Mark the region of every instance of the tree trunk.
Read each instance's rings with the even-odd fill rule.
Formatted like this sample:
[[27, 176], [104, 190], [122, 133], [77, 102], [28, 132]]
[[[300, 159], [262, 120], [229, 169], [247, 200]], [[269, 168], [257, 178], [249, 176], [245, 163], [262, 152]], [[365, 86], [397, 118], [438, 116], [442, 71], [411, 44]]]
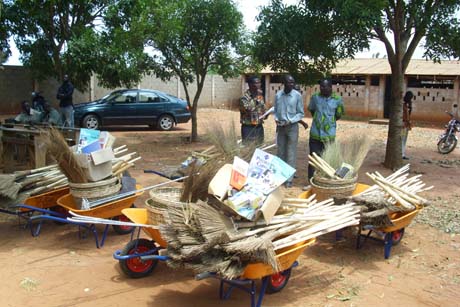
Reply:
[[402, 63], [396, 59], [395, 63], [390, 63], [392, 68], [392, 80], [391, 91], [390, 112], [390, 116], [388, 133], [386, 151], [384, 164], [386, 168], [396, 169], [402, 166], [402, 144], [401, 131], [403, 126], [402, 115], [403, 113], [402, 102], [404, 83], [404, 72], [402, 68]]
[[194, 103], [191, 109], [191, 119], [192, 123], [191, 138], [191, 142], [195, 142], [198, 140], [197, 123], [197, 107], [195, 103]]
[[192, 116], [192, 125], [191, 138], [191, 142], [196, 142], [198, 141], [197, 120], [197, 114], [198, 104], [199, 98], [202, 92], [206, 75], [206, 74], [200, 76], [201, 78], [197, 77], [196, 79], [197, 85], [197, 90], [194, 97], [193, 102], [191, 114]]

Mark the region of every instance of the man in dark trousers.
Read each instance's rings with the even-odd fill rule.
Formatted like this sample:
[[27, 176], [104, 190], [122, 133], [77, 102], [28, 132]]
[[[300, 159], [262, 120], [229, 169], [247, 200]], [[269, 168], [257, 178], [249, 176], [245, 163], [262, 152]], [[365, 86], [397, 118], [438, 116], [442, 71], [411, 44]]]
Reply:
[[[336, 136], [336, 122], [344, 113], [344, 106], [341, 97], [335, 93], [332, 92], [332, 82], [326, 78], [320, 81], [320, 93], [316, 93], [312, 95], [308, 108], [309, 111], [312, 115], [312, 126], [310, 132], [309, 146], [310, 154], [314, 153], [321, 155], [326, 143], [329, 142], [334, 141]], [[308, 171], [308, 184], [310, 184], [310, 180], [314, 174], [314, 168], [309, 164]], [[303, 189], [305, 190], [310, 189], [308, 185]]]
[[[299, 129], [299, 121], [303, 119], [304, 115], [303, 101], [300, 93], [294, 89], [295, 81], [293, 77], [287, 74], [284, 79], [284, 89], [275, 95], [274, 110], [274, 114], [277, 127], [277, 140], [278, 156], [284, 161], [294, 168], [296, 168], [296, 159]], [[292, 187], [293, 177], [288, 179], [285, 185], [288, 188]]]
[[261, 82], [259, 78], [255, 76], [251, 76], [248, 80], [248, 85], [249, 89], [245, 92], [244, 96], [240, 98], [240, 102], [239, 106], [240, 112], [241, 134], [243, 142], [249, 142], [254, 141], [258, 143], [264, 143], [264, 137], [263, 118], [261, 118], [266, 111], [265, 101], [261, 89]]
[[74, 87], [70, 81], [68, 75], [64, 75], [62, 86], [59, 87], [57, 94], [57, 98], [60, 102], [59, 106], [61, 115], [64, 121], [64, 126], [70, 127], [74, 127], [74, 116], [73, 100], [72, 96], [73, 96]]

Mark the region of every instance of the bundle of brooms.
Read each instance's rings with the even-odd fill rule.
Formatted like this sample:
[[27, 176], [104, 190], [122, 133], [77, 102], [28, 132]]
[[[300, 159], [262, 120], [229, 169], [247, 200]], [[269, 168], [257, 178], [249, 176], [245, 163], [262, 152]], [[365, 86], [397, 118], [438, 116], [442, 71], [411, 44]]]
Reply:
[[4, 209], [24, 202], [27, 198], [67, 186], [67, 178], [59, 170], [57, 165], [52, 165], [35, 169], [15, 172], [11, 174], [0, 174], [0, 204]]
[[370, 138], [365, 135], [354, 135], [341, 142], [335, 141], [326, 143], [325, 148], [320, 157], [315, 153], [309, 155], [309, 164], [313, 166], [316, 170], [313, 177], [310, 182], [313, 188], [313, 193], [316, 193], [320, 199], [326, 199], [330, 197], [344, 197], [352, 194], [357, 184], [358, 172], [370, 148], [371, 144]]
[[360, 207], [361, 213], [361, 223], [364, 225], [371, 225], [375, 227], [385, 227], [393, 225], [390, 215], [397, 212], [409, 212], [423, 207], [429, 205], [429, 201], [417, 194], [424, 191], [431, 190], [432, 186], [428, 187], [420, 180], [421, 174], [409, 178], [409, 164], [401, 168], [386, 178], [382, 176], [379, 172], [367, 173], [367, 175], [375, 184], [364, 192], [357, 195], [340, 200], [336, 198], [336, 203], [351, 202]]
[[236, 222], [205, 202], [199, 201], [187, 205], [181, 208], [177, 206], [168, 208], [168, 214], [165, 223], [159, 226], [161, 234], [168, 244], [169, 265], [176, 268], [181, 267], [192, 269], [197, 273], [208, 272], [215, 272], [221, 276], [231, 279], [240, 276], [247, 264], [257, 262], [265, 263], [271, 266], [274, 271], [278, 271], [278, 261], [276, 257], [277, 250], [296, 244], [329, 232], [359, 223], [359, 210], [351, 204], [340, 206], [334, 206], [332, 199], [319, 203], [311, 197], [307, 199], [285, 199], [282, 203], [282, 208], [269, 224], [262, 221], [248, 222]]
[[[325, 144], [324, 150], [320, 156], [314, 153], [313, 155], [309, 155], [309, 164], [316, 168], [315, 176], [339, 180], [346, 178], [352, 178], [356, 176], [369, 150], [372, 143], [369, 137], [365, 135], [353, 135], [340, 142], [336, 140]], [[348, 165], [350, 167], [349, 171], [341, 176], [339, 175], [340, 170], [344, 165]]]
[[83, 169], [74, 155], [60, 131], [54, 128], [50, 128], [48, 132], [44, 134], [45, 136], [45, 142], [47, 146], [48, 151], [52, 157], [56, 160], [59, 167], [63, 174], [67, 177], [70, 182], [75, 183], [86, 183], [88, 182], [87, 178]]
[[208, 196], [208, 187], [210, 182], [220, 168], [227, 163], [232, 163], [235, 156], [249, 162], [254, 152], [258, 145], [256, 142], [245, 144], [244, 146], [239, 142], [234, 123], [232, 122], [229, 127], [224, 127], [217, 123], [211, 123], [206, 132], [207, 137], [212, 146], [205, 150], [206, 154], [206, 163], [202, 164], [192, 163], [188, 169], [184, 173], [189, 176], [183, 183], [183, 192], [180, 200], [184, 202], [195, 202], [199, 199], [206, 200]]

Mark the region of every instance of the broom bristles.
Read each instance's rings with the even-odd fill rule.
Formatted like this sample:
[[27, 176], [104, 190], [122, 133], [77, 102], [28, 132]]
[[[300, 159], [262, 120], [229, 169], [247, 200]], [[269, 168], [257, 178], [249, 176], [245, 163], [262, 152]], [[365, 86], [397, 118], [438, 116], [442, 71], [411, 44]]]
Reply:
[[50, 128], [49, 133], [45, 133], [45, 140], [49, 152], [56, 160], [61, 170], [66, 176], [70, 182], [77, 183], [88, 183], [84, 170], [76, 159], [73, 152], [70, 149], [62, 134], [55, 128]]
[[11, 174], [0, 174], [0, 191], [2, 191], [9, 188], [10, 186], [14, 184], [16, 177], [15, 175]]
[[22, 185], [18, 183], [14, 182], [9, 186], [9, 187], [0, 191], [0, 194], [5, 196], [11, 199], [15, 199], [18, 195], [19, 192], [22, 187]]

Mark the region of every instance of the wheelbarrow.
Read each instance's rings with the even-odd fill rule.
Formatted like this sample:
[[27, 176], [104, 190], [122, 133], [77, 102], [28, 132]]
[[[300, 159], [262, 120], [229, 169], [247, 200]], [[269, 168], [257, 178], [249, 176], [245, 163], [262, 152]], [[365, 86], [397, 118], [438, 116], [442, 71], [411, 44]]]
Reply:
[[[418, 208], [413, 211], [407, 212], [399, 212], [389, 213], [389, 217], [394, 226], [386, 227], [375, 227], [371, 225], [364, 225], [360, 224], [358, 227], [358, 232], [356, 246], [357, 250], [361, 248], [365, 240], [370, 239], [379, 241], [384, 243], [384, 256], [387, 260], [390, 256], [392, 247], [400, 243], [403, 237], [405, 229], [411, 222], [421, 209], [422, 208]], [[364, 184], [358, 183], [352, 195], [357, 195], [367, 190], [371, 186]], [[311, 195], [311, 191], [307, 191], [300, 194], [298, 198], [307, 198]], [[336, 232], [336, 239], [341, 238], [342, 230]], [[379, 237], [374, 237], [370, 235], [375, 232]], [[364, 240], [360, 239], [364, 238]]]
[[[358, 235], [357, 237], [356, 248], [360, 249], [366, 240], [370, 238], [374, 240], [383, 241], [384, 245], [384, 258], [387, 259], [390, 257], [392, 247], [398, 245], [401, 241], [404, 235], [405, 229], [412, 221], [422, 208], [418, 208], [414, 210], [409, 212], [398, 212], [390, 213], [389, 217], [394, 226], [382, 227], [374, 227], [371, 225], [359, 225]], [[378, 238], [371, 236], [372, 233], [376, 233], [378, 236]], [[363, 242], [360, 238], [364, 238]]]
[[[71, 211], [84, 216], [118, 220], [121, 221], [128, 221], [122, 213], [122, 210], [133, 206], [136, 199], [144, 193], [141, 191], [136, 193], [104, 204], [87, 210], [81, 210], [70, 193], [64, 195], [57, 199], [56, 203], [61, 208], [60, 212], [46, 209], [40, 211], [45, 214], [31, 217], [28, 222], [30, 225], [32, 236], [38, 236], [41, 229], [41, 225], [44, 220], [49, 220], [60, 223], [77, 225], [79, 228], [83, 228], [93, 233], [96, 243], [97, 248], [103, 247], [108, 230], [109, 225], [105, 226], [100, 242], [98, 239], [98, 234], [95, 225], [77, 221], [73, 221], [66, 219], [69, 215], [68, 212]], [[135, 228], [131, 226], [112, 225], [115, 232], [122, 235], [131, 233]], [[141, 185], [136, 185], [136, 190], [142, 189]], [[33, 226], [33, 222], [37, 222], [34, 228]]]
[[[212, 277], [220, 280], [219, 294], [220, 299], [224, 300], [229, 298], [234, 288], [237, 288], [246, 292], [251, 296], [251, 307], [260, 307], [265, 293], [275, 293], [281, 291], [288, 283], [291, 273], [292, 268], [298, 265], [297, 259], [307, 247], [315, 243], [316, 239], [314, 238], [279, 250], [276, 257], [279, 263], [279, 271], [275, 272], [270, 265], [262, 263], [252, 263], [247, 265], [243, 273], [239, 278], [231, 280], [223, 278], [212, 272], [201, 273], [195, 276], [197, 280]], [[167, 244], [162, 238], [158, 229], [152, 228], [142, 227], [142, 230], [152, 239], [140, 238], [140, 228], [136, 239], [130, 241], [122, 250], [118, 250], [114, 252], [113, 257], [118, 260], [122, 271], [128, 276], [132, 278], [138, 278], [147, 276], [152, 273], [159, 261], [167, 261], [169, 257], [165, 255]], [[139, 224], [148, 224], [148, 214], [147, 209], [136, 209], [125, 209], [121, 211], [133, 222]], [[262, 279], [262, 284], [258, 294], [257, 292], [256, 281]]]
[[68, 186], [53, 190], [33, 196], [27, 198], [22, 204], [17, 204], [14, 208], [18, 209], [16, 210], [0, 209], [0, 212], [13, 215], [16, 215], [23, 218], [27, 220], [36, 212], [46, 213], [50, 210], [60, 212], [62, 208], [58, 206], [57, 201], [58, 199], [69, 192], [69, 188]]

